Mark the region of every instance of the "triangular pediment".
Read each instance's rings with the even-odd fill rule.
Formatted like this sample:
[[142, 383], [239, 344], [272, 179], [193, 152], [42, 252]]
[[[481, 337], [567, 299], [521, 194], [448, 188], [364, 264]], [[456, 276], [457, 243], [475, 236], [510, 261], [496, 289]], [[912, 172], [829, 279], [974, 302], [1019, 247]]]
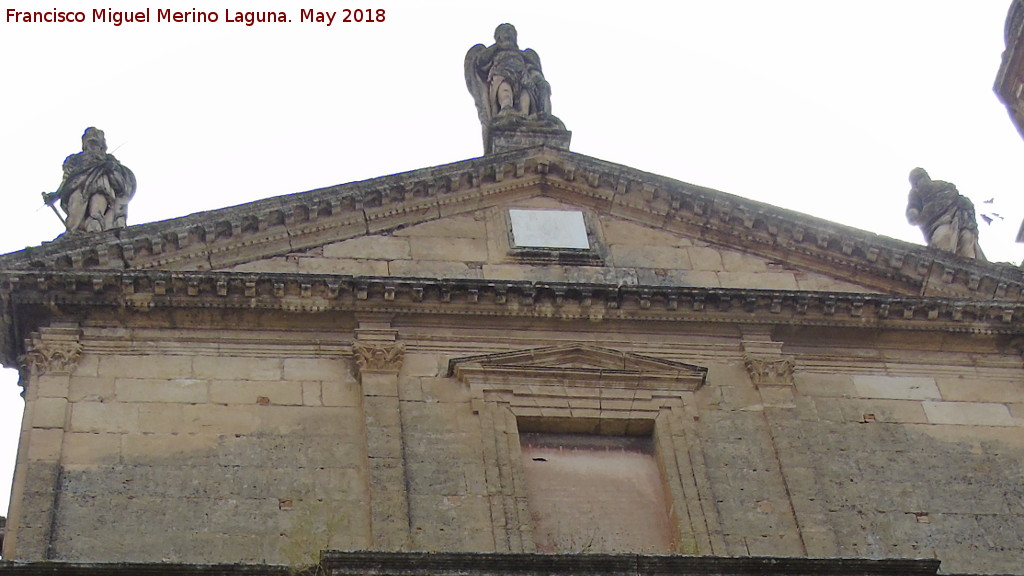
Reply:
[[541, 382], [574, 385], [658, 388], [665, 387], [682, 390], [694, 390], [703, 385], [707, 375], [707, 368], [638, 354], [582, 344], [568, 344], [559, 346], [535, 348], [452, 359], [449, 363], [449, 374], [465, 381], [494, 382], [506, 385], [517, 382], [522, 385]]
[[[982, 299], [1021, 300], [1024, 273], [1013, 266], [980, 262], [827, 222], [823, 220], [561, 150], [541, 147], [491, 155], [462, 162], [255, 202], [249, 204], [99, 234], [59, 239], [38, 247], [0, 257], [0, 269], [9, 270], [117, 270], [179, 272], [225, 271], [407, 277], [489, 279], [482, 268], [490, 265], [494, 280], [526, 279], [604, 284], [847, 292]], [[573, 263], [567, 276], [530, 278], [529, 274], [553, 271], [561, 261], [542, 269], [543, 262], [508, 261], [507, 254], [478, 256], [495, 241], [493, 234], [476, 242], [448, 242], [471, 253], [460, 265], [425, 267], [412, 262], [433, 260], [409, 253], [388, 260], [387, 250], [445, 250], [445, 242], [423, 243], [410, 233], [470, 225], [483, 212], [542, 200], [596, 214], [623, 236], [650, 238], [644, 245], [608, 245], [599, 258]], [[349, 258], [349, 268], [338, 268], [336, 262], [312, 262], [324, 250]], [[360, 250], [384, 251], [382, 258], [361, 258]], [[308, 257], [315, 267], [303, 270], [294, 263]], [[525, 271], [496, 267], [509, 264], [534, 266]]]
[[[774, 259], [709, 242], [693, 235], [665, 230], [643, 222], [601, 212], [568, 198], [555, 198], [542, 185], [510, 198], [497, 198], [489, 205], [479, 206], [471, 213], [451, 215], [389, 231], [359, 236], [310, 249], [246, 262], [225, 269], [240, 272], [334, 274], [360, 276], [438, 278], [468, 278], [495, 281], [530, 280], [541, 282], [592, 283], [637, 286], [765, 289], [877, 293], [878, 288], [829, 274], [793, 267]], [[588, 249], [522, 250], [514, 246], [510, 215], [514, 213], [534, 215], [553, 214], [574, 216], [589, 228]]]

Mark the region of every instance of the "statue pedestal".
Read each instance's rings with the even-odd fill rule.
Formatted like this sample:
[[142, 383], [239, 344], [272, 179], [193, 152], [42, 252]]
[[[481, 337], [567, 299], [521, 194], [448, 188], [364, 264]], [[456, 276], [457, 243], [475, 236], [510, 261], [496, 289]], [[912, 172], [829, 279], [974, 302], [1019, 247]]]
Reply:
[[485, 148], [485, 154], [497, 153], [543, 145], [564, 150], [569, 150], [572, 131], [555, 129], [547, 130], [525, 129], [500, 130], [491, 128]]

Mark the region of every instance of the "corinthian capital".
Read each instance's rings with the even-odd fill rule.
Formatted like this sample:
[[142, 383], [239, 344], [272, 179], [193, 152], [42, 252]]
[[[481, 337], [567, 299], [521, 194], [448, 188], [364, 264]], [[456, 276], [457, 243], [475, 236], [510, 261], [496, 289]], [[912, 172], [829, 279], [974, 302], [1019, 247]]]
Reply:
[[404, 344], [400, 342], [356, 341], [353, 346], [354, 357], [360, 371], [385, 371], [396, 372], [400, 370], [404, 356]]
[[793, 376], [795, 364], [792, 358], [781, 356], [770, 356], [748, 355], [745, 358], [745, 365], [752, 381], [757, 386], [788, 386], [793, 384]]
[[50, 374], [69, 374], [76, 369], [83, 347], [78, 341], [44, 341], [33, 341], [28, 351], [19, 358], [20, 364], [32, 373], [37, 375]]

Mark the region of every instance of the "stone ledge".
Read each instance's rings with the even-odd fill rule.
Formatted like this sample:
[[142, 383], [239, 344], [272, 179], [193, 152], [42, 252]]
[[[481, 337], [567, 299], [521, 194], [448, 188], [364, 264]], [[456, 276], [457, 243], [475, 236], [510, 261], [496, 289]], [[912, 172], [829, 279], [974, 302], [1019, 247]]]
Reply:
[[305, 576], [315, 574], [312, 569], [307, 571], [297, 570], [284, 566], [228, 564], [207, 565], [203, 564], [135, 563], [81, 563], [39, 562], [25, 563], [0, 561], [0, 576]]
[[814, 575], [855, 576], [895, 575], [906, 576], [935, 575], [940, 561], [931, 559], [915, 560], [903, 559], [875, 560], [836, 558], [829, 559], [752, 557], [740, 558], [614, 554], [508, 554], [486, 553], [391, 553], [326, 551], [322, 553], [321, 565], [327, 576], [438, 576], [475, 574], [481, 576], [529, 575], [533, 576], [562, 574], [576, 576], [651, 576], [660, 575], [687, 576], [709, 575], [720, 576], [810, 576]]
[[582, 554], [562, 555], [473, 553], [408, 553], [323, 551], [320, 566], [298, 569], [282, 566], [239, 564], [125, 563], [0, 562], [0, 576], [311, 576], [315, 574], [333, 576], [499, 576], [513, 575], [622, 576], [814, 576], [827, 574], [831, 576], [933, 576], [938, 572], [939, 561], [931, 559], [897, 559], [875, 560], [843, 558], [783, 558], [761, 557], [732, 558], [716, 557]]

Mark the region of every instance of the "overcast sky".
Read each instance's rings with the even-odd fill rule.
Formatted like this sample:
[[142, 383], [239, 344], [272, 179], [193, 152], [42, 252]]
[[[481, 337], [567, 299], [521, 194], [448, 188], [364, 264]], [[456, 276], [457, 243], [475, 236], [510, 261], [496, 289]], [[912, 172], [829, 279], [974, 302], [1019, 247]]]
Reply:
[[[981, 228], [981, 244], [991, 260], [1021, 263], [1024, 247], [1012, 241], [1024, 215], [1024, 146], [992, 88], [1003, 48], [1003, 27], [1010, 0], [862, 0], [857, 3], [814, 0], [684, 0], [657, 2], [405, 0], [351, 3], [350, 8], [385, 9], [384, 22], [342, 23], [344, 2], [314, 2], [299, 7], [338, 12], [332, 25], [300, 22], [300, 10], [286, 1], [231, 3], [221, 0], [176, 3], [7, 0], [2, 10], [82, 10], [90, 21], [93, 9], [151, 10], [149, 23], [16, 24], [0, 17], [0, 94], [5, 136], [0, 142], [0, 185], [7, 208], [0, 214], [0, 253], [52, 241], [64, 228], [39, 196], [60, 184], [62, 159], [80, 149], [84, 127], [104, 129], [111, 152], [136, 173], [140, 185], [128, 213], [130, 224], [150, 222], [294, 192], [462, 160], [482, 154], [478, 118], [463, 78], [463, 58], [471, 44], [492, 44], [495, 25], [508, 21], [518, 27], [520, 47], [537, 49], [553, 91], [553, 110], [573, 133], [573, 151], [921, 244], [921, 232], [904, 221], [908, 172], [917, 165], [954, 184], [984, 212], [998, 211], [1006, 220]], [[5, 511], [22, 404], [14, 370], [0, 375], [0, 515]], [[252, 25], [226, 22], [240, 10], [285, 11], [291, 23]], [[156, 23], [162, 8], [217, 13], [217, 23]]]

